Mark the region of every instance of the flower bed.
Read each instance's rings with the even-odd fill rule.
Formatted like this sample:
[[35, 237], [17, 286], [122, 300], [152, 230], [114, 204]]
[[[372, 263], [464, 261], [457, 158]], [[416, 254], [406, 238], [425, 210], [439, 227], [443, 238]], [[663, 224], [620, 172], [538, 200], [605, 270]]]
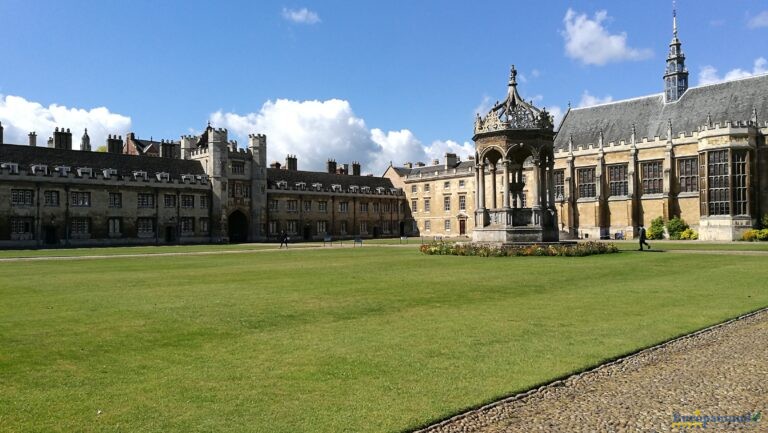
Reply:
[[593, 241], [574, 244], [550, 245], [505, 246], [501, 247], [464, 243], [456, 243], [436, 241], [420, 245], [420, 250], [423, 254], [432, 255], [447, 255], [493, 257], [518, 256], [558, 256], [579, 257], [600, 254], [618, 253], [619, 249], [613, 243], [591, 242]]

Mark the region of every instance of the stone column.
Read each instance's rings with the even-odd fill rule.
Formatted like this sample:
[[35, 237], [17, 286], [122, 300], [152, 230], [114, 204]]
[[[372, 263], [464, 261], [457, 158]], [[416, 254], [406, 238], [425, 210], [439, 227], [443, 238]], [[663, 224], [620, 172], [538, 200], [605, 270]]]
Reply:
[[492, 198], [491, 203], [491, 208], [493, 209], [497, 208], [497, 189], [496, 182], [497, 184], [496, 177], [496, 165], [494, 162], [490, 167], [491, 177], [492, 181], [491, 190], [491, 194]]
[[532, 160], [533, 164], [533, 181], [531, 187], [531, 194], [533, 199], [532, 208], [535, 209], [540, 209], [540, 184], [541, 180], [540, 169], [540, 161], [538, 157], [534, 157]]
[[481, 210], [485, 210], [485, 171], [484, 173], [485, 166], [484, 162], [479, 164], [478, 163], [479, 180], [478, 193], [479, 201], [479, 205], [477, 209]]
[[506, 210], [510, 208], [510, 190], [509, 192], [510, 177], [509, 168], [510, 162], [506, 157], [503, 161], [503, 179], [504, 183], [503, 194], [503, 206]]
[[475, 204], [474, 209], [476, 210], [480, 208], [481, 208], [480, 203], [479, 187], [480, 183], [480, 174], [479, 176], [480, 171], [478, 168], [479, 164], [476, 164], [474, 168], [475, 168], [475, 174], [474, 172], [475, 177], [475, 181], [474, 183], [475, 189], [474, 202]]
[[551, 159], [548, 164], [547, 169], [547, 186], [549, 194], [548, 195], [548, 209], [556, 209], [555, 202], [554, 179], [554, 159]]

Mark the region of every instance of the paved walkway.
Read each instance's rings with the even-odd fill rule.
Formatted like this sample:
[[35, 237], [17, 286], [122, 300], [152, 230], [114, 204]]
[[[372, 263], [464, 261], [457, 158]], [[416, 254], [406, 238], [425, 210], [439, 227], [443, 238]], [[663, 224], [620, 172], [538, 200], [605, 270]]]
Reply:
[[[753, 431], [768, 432], [768, 308], [760, 312], [671, 342], [613, 363], [522, 395], [510, 398], [467, 413], [421, 431], [430, 433], [569, 432], [660, 432], [707, 431]], [[704, 427], [705, 417], [742, 416], [750, 413], [750, 421], [723, 422], [709, 421]], [[682, 418], [699, 414], [699, 419]]]

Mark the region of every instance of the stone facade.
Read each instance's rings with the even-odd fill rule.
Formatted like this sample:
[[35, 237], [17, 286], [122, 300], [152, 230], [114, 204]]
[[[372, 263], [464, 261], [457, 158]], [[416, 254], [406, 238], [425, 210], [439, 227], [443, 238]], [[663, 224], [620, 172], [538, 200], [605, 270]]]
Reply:
[[[298, 171], [296, 157], [291, 158], [290, 170], [268, 169], [266, 161], [267, 136], [256, 134], [250, 135], [247, 149], [238, 148], [237, 143], [228, 140], [227, 130], [209, 127], [199, 136], [182, 136], [180, 142], [139, 140], [129, 133], [124, 144], [118, 136], [107, 138], [107, 153], [71, 149], [71, 131], [57, 128], [48, 146], [0, 144], [0, 248], [27, 248], [67, 246], [120, 245], [268, 241], [281, 231], [289, 231], [311, 241], [325, 238], [395, 236], [404, 232], [404, 220], [409, 218], [403, 192], [386, 179], [359, 175], [359, 164], [353, 164], [357, 174]], [[267, 208], [275, 201], [280, 209], [292, 199], [300, 203], [297, 209], [274, 212]], [[347, 203], [347, 212], [334, 212], [339, 203]], [[321, 212], [319, 202], [326, 202], [325, 212]]]
[[[768, 120], [768, 74], [728, 82], [689, 88], [681, 45], [675, 28], [664, 76], [665, 93], [583, 108], [569, 109], [557, 130], [554, 140], [554, 163], [550, 170], [552, 182], [545, 193], [556, 214], [561, 238], [634, 238], [640, 224], [648, 226], [655, 217], [681, 217], [705, 240], [738, 240], [743, 231], [756, 225], [761, 216], [768, 213]], [[479, 183], [474, 160], [449, 165], [450, 156], [444, 165], [390, 167], [385, 174], [404, 189], [416, 225], [422, 235], [451, 236], [460, 234], [432, 222], [439, 217], [451, 220], [450, 228], [459, 215], [436, 215], [432, 212], [422, 212], [427, 198], [424, 191], [443, 178], [474, 187]], [[531, 188], [536, 185], [532, 161], [526, 159], [520, 174], [506, 185], [512, 192], [511, 201], [529, 207], [535, 195]], [[479, 187], [495, 206], [504, 201], [505, 181], [497, 174], [496, 180]], [[485, 160], [484, 177], [504, 169], [499, 163]], [[478, 212], [476, 197], [466, 202], [467, 221]], [[470, 235], [480, 221], [474, 221], [463, 234]], [[494, 146], [490, 141], [499, 137], [482, 140], [481, 147]]]

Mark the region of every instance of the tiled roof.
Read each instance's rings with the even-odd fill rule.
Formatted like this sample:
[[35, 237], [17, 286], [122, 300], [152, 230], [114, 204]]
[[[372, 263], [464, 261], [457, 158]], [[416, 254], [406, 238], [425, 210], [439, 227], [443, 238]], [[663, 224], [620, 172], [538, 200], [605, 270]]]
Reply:
[[573, 140], [574, 146], [597, 143], [599, 134], [602, 129], [605, 144], [622, 140], [629, 142], [633, 123], [636, 129], [636, 140], [641, 141], [645, 136], [651, 141], [655, 136], [667, 138], [668, 121], [672, 123], [673, 137], [677, 136], [682, 132], [690, 134], [706, 123], [708, 116], [713, 123], [723, 123], [727, 121], [746, 121], [751, 119], [753, 109], [757, 110], [759, 118], [764, 121], [768, 118], [768, 74], [754, 77], [688, 89], [678, 101], [664, 104], [663, 94], [659, 94], [589, 107], [570, 110], [559, 129], [555, 142], [555, 149], [567, 150], [569, 137]]
[[296, 183], [303, 182], [309, 187], [314, 183], [321, 183], [324, 189], [328, 189], [331, 185], [336, 184], [341, 185], [342, 190], [346, 190], [351, 186], [367, 187], [374, 188], [381, 187], [389, 189], [394, 187], [390, 179], [382, 177], [333, 174], [323, 172], [288, 170], [272, 168], [267, 168], [267, 181], [270, 188], [275, 187], [278, 181], [286, 181], [289, 187], [294, 187]]
[[168, 172], [171, 178], [180, 178], [181, 174], [205, 175], [203, 167], [199, 161], [108, 153], [74, 150], [66, 150], [43, 147], [33, 147], [25, 145], [1, 144], [0, 149], [0, 162], [9, 162], [18, 163], [20, 168], [27, 169], [32, 165], [37, 164], [48, 165], [51, 170], [54, 166], [89, 167], [95, 170], [111, 168], [116, 169], [121, 176], [128, 177], [132, 176], [133, 171], [146, 171], [149, 175], [160, 172]]

